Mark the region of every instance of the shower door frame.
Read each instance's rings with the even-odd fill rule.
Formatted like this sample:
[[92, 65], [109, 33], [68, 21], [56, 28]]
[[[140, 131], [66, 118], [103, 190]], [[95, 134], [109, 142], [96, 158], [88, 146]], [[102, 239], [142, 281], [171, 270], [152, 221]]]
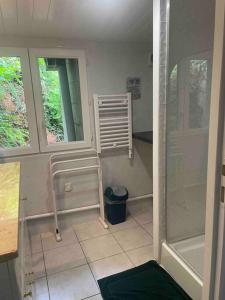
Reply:
[[[203, 284], [192, 274], [188, 267], [171, 249], [166, 240], [166, 212], [165, 189], [166, 182], [165, 151], [165, 123], [166, 101], [166, 90], [161, 90], [162, 86], [166, 87], [167, 53], [168, 49], [162, 49], [162, 43], [168, 42], [169, 10], [170, 0], [153, 0], [153, 50], [154, 54], [153, 59], [153, 133], [154, 137], [153, 150], [153, 193], [154, 197], [153, 214], [153, 219], [154, 255], [156, 260], [163, 264], [162, 255], [162, 248], [170, 258], [170, 266], [176, 261], [177, 265], [171, 267], [176, 274], [170, 274], [176, 278], [180, 271], [184, 273], [183, 282], [179, 283], [185, 288], [182, 284], [187, 280], [185, 277], [188, 273], [188, 280], [193, 276], [194, 281], [201, 289], [202, 296], [197, 292], [195, 299], [210, 300], [219, 298], [214, 298], [215, 288], [217, 293], [220, 287], [219, 285], [215, 286], [217, 240], [218, 228], [218, 219], [220, 200], [221, 183], [222, 151], [223, 111], [223, 103], [220, 92], [222, 87], [221, 83], [222, 75], [223, 49], [225, 50], [223, 41], [224, 31], [225, 0], [215, 0], [215, 19], [212, 76], [209, 136], [208, 163], [207, 182], [206, 211], [205, 240]], [[162, 66], [162, 58], [164, 58], [165, 62]], [[161, 40], [164, 33], [164, 41]], [[189, 288], [191, 288], [190, 281], [189, 282]]]
[[205, 250], [205, 254], [204, 259], [205, 263], [204, 270], [204, 283], [205, 287], [203, 291], [202, 299], [211, 300], [211, 299], [218, 300], [224, 299], [225, 293], [224, 283], [225, 269], [225, 258], [223, 252], [225, 244], [225, 218], [224, 220], [225, 212], [225, 196], [222, 178], [224, 171], [223, 167], [225, 160], [225, 111], [224, 113], [225, 107], [225, 0], [216, 0], [216, 6], [214, 40], [213, 65], [212, 80], [211, 102], [212, 100], [214, 105], [211, 105], [210, 114], [209, 143], [208, 167], [207, 186], [206, 219], [206, 233], [205, 242], [207, 246]]

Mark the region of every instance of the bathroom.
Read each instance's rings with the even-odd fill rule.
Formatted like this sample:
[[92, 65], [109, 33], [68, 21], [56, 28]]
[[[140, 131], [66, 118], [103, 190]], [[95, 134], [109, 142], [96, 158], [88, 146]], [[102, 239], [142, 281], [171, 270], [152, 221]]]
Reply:
[[[223, 256], [224, 206], [221, 189], [221, 179], [223, 128], [222, 83], [223, 73], [223, 40], [224, 0], [191, 1], [179, 0], [126, 0], [122, 1], [102, 0], [64, 0], [28, 1], [0, 0], [0, 78], [1, 82], [0, 125], [0, 163], [1, 168], [0, 220], [7, 216], [9, 207], [18, 208], [15, 204], [4, 205], [6, 192], [9, 198], [11, 171], [20, 212], [17, 221], [14, 256], [2, 258], [0, 266], [0, 299], [73, 300], [90, 299], [94, 300], [107, 299], [102, 292], [100, 281], [110, 276], [131, 271], [153, 260], [166, 270], [188, 298], [178, 298], [211, 300], [223, 299], [224, 293], [222, 283], [225, 262]], [[128, 192], [126, 203], [126, 221], [113, 225], [109, 222], [103, 196], [106, 187], [124, 186]], [[7, 241], [7, 234], [12, 234], [11, 230], [2, 231], [2, 240]], [[117, 115], [117, 121], [108, 124], [113, 115]], [[144, 299], [140, 293], [139, 298], [117, 298], [122, 299]], [[18, 177], [18, 187], [15, 183], [16, 169]], [[12, 166], [14, 171], [7, 170], [7, 166]]]

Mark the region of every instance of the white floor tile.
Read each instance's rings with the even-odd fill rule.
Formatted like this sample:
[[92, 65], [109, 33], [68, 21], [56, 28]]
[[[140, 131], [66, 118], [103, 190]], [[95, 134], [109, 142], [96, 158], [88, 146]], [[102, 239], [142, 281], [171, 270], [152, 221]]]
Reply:
[[103, 300], [102, 296], [100, 295], [102, 294], [99, 294], [97, 295], [83, 299], [84, 300]]
[[67, 228], [69, 229], [64, 230], [61, 232], [62, 236], [62, 241], [58, 242], [56, 241], [55, 236], [53, 232], [49, 232], [41, 234], [41, 236], [43, 248], [44, 251], [60, 247], [68, 245], [73, 243], [77, 243], [78, 241], [76, 236], [72, 228]]
[[86, 264], [86, 260], [82, 250], [79, 243], [68, 245], [64, 247], [61, 247], [50, 250], [44, 252], [44, 256], [47, 274], [54, 274], [54, 273], [66, 270]]
[[153, 246], [149, 245], [151, 246], [147, 246], [140, 248], [132, 250], [130, 250], [126, 252], [130, 259], [136, 267], [147, 262], [154, 259], [153, 252]]
[[140, 224], [142, 225], [147, 223], [152, 222], [152, 213], [148, 211], [139, 211], [131, 214], [136, 221]]
[[113, 225], [109, 223], [108, 222], [110, 232], [115, 232], [126, 229], [136, 227], [138, 226], [137, 222], [130, 216], [128, 216], [126, 221], [118, 224]]
[[37, 279], [33, 285], [33, 290], [34, 296], [33, 294], [33, 299], [38, 300], [49, 300], [49, 295], [47, 283], [46, 277], [38, 279]]
[[152, 223], [147, 223], [142, 225], [143, 228], [150, 234], [151, 234], [152, 237], [153, 235], [153, 223], [151, 222]]
[[152, 238], [143, 228], [139, 227], [135, 227], [135, 228], [128, 229], [114, 233], [113, 234], [116, 239], [120, 245], [125, 251], [130, 250], [147, 245], [152, 244]]
[[32, 268], [34, 273], [34, 277], [35, 279], [40, 278], [46, 276], [45, 270], [44, 259], [43, 252], [39, 252], [39, 253], [32, 254]]
[[98, 294], [99, 290], [91, 272], [87, 264], [83, 266], [79, 267], [52, 275], [48, 276], [48, 281], [51, 300], [80, 300]]
[[75, 224], [73, 227], [79, 240], [81, 241], [96, 237], [110, 233], [109, 232], [109, 231], [103, 227], [101, 223], [97, 220], [93, 221], [79, 224]]
[[153, 210], [152, 201], [150, 200], [145, 200], [147, 201], [142, 201], [129, 204], [128, 209], [130, 213], [135, 219], [139, 224], [144, 224], [152, 222], [153, 218]]
[[94, 275], [97, 280], [108, 276], [114, 274], [124, 271], [133, 267], [132, 263], [130, 261], [127, 256], [123, 253], [122, 253], [107, 258], [90, 263], [90, 266]]
[[91, 239], [81, 242], [81, 245], [87, 258], [88, 262], [92, 262], [100, 259], [114, 255], [122, 252], [122, 249], [111, 234], [106, 235], [102, 236], [92, 239]]
[[41, 238], [40, 234], [34, 234], [36, 235], [31, 235], [30, 239], [31, 245], [30, 244], [31, 248], [31, 253], [35, 254], [34, 253], [42, 252], [42, 249]]

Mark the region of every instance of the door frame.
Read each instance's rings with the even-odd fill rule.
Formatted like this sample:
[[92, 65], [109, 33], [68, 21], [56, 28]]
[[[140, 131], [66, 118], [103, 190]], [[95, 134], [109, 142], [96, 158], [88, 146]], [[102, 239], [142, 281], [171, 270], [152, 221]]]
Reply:
[[[215, 280], [216, 272], [221, 275], [221, 268], [216, 270], [218, 223], [220, 200], [221, 183], [222, 151], [223, 111], [223, 100], [220, 92], [222, 88], [221, 80], [222, 76], [222, 67], [224, 47], [223, 43], [224, 29], [225, 0], [215, 0], [215, 23], [214, 34], [213, 57], [211, 98], [209, 138], [208, 165], [207, 182], [205, 242], [204, 265], [202, 299], [206, 300], [219, 299], [214, 297], [215, 288], [220, 289], [222, 284], [215, 286]], [[155, 259], [161, 262], [161, 255], [162, 245], [166, 238], [166, 230], [165, 211], [166, 207], [165, 198], [165, 173], [166, 169], [165, 162], [165, 108], [166, 90], [160, 90], [161, 86], [166, 86], [166, 79], [165, 72], [166, 62], [162, 65], [161, 59], [166, 60], [167, 52], [160, 47], [165, 40], [161, 40], [163, 34], [168, 39], [169, 10], [170, 0], [153, 0], [153, 50], [154, 54], [153, 59], [153, 136], [154, 140], [153, 147], [153, 195], [154, 199], [153, 206], [153, 223], [154, 255]], [[167, 22], [167, 31], [161, 28]]]
[[36, 122], [36, 115], [35, 111], [33, 94], [31, 77], [29, 65], [29, 57], [27, 48], [9, 47], [0, 47], [0, 57], [20, 57], [23, 86], [25, 100], [27, 121], [30, 139], [30, 146], [21, 146], [10, 148], [1, 149], [0, 154], [1, 158], [15, 156], [20, 155], [24, 155], [38, 153], [39, 151], [38, 136]]
[[215, 15], [214, 41], [211, 94], [210, 120], [209, 135], [208, 160], [207, 186], [206, 203], [205, 243], [203, 283], [204, 281], [202, 299], [206, 300], [217, 299], [216, 294], [220, 293], [221, 284], [216, 284], [215, 279], [220, 271], [216, 267], [218, 239], [218, 233], [221, 196], [221, 185], [222, 163], [223, 141], [224, 117], [224, 107], [225, 95], [224, 90], [225, 86], [224, 82], [225, 76], [225, 53], [224, 55], [225, 47], [225, 29], [224, 25], [225, 19], [225, 0], [216, 0]]

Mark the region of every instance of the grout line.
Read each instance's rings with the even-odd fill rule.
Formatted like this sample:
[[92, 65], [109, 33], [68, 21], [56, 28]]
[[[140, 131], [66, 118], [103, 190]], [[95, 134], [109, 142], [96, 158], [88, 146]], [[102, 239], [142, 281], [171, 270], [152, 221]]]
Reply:
[[49, 285], [47, 274], [47, 271], [46, 266], [44, 253], [42, 240], [41, 235], [40, 233], [40, 235], [42, 250], [43, 258], [45, 271], [45, 275], [46, 281], [48, 292], [49, 300], [51, 300], [50, 290]]
[[73, 241], [69, 241], [69, 242], [70, 243], [66, 244], [52, 248], [44, 250], [43, 249], [44, 254], [46, 252], [60, 248], [66, 247], [71, 245], [74, 244], [78, 244], [78, 240], [77, 242]]
[[31, 251], [31, 256], [42, 253], [44, 251], [40, 250], [42, 251], [32, 252]]
[[[53, 273], [49, 274], [47, 274], [47, 268], [46, 271], [46, 277], [49, 277], [56, 274], [70, 270], [78, 268], [83, 266], [88, 265], [88, 262], [83, 250], [80, 244], [81, 243], [77, 243], [77, 242], [73, 244], [69, 244], [71, 245], [75, 245], [79, 244], [79, 245], [84, 256], [85, 262], [80, 265], [76, 266], [73, 266], [68, 268], [64, 270], [57, 271]], [[57, 249], [62, 247], [58, 247], [51, 250]], [[67, 246], [66, 244], [65, 248]]]
[[129, 251], [141, 248], [145, 246], [152, 245], [153, 245], [153, 243], [149, 244], [151, 243], [145, 245], [139, 246], [131, 249], [125, 250], [123, 249], [121, 245], [117, 239], [114, 235], [113, 233], [113, 235], [114, 237], [120, 246], [123, 250], [124, 251], [126, 252]]
[[134, 263], [133, 263], [129, 257], [126, 252], [123, 248], [121, 244], [119, 242], [117, 238], [116, 238], [113, 234], [114, 238], [121, 248], [123, 252], [128, 259], [130, 261], [131, 265], [135, 267]]
[[33, 274], [34, 278], [34, 281], [42, 278], [46, 277], [46, 271], [44, 259], [44, 253], [42, 252], [37, 252], [39, 253], [31, 254], [31, 259], [32, 269], [33, 267], [33, 256], [39, 254], [37, 255], [42, 254], [42, 258], [44, 267], [44, 275], [43, 275], [36, 277], [35, 273]]
[[96, 283], [97, 287], [99, 291], [99, 293], [101, 293], [98, 283], [98, 279], [96, 278], [95, 277], [93, 272], [90, 266], [90, 263], [88, 263], [88, 266], [93, 278]]
[[[97, 284], [99, 290], [100, 290], [98, 284], [98, 280], [95, 276], [91, 268], [90, 264], [94, 263], [98, 261], [101, 261], [114, 256], [119, 255], [123, 253], [125, 254], [132, 266], [134, 266], [134, 265], [125, 252], [119, 243], [111, 232], [110, 231], [108, 235], [111, 235], [112, 237], [118, 245], [121, 251], [121, 252], [115, 254], [99, 259], [89, 262], [88, 260], [88, 265], [93, 277], [94, 277], [94, 279]], [[91, 239], [94, 239], [99, 238], [97, 237], [93, 238]], [[86, 256], [84, 252], [85, 258]], [[82, 248], [82, 245], [81, 246]], [[83, 248], [82, 249], [83, 251]]]
[[[76, 229], [72, 226], [77, 225], [75, 224], [71, 226], [73, 227], [72, 228], [76, 235], [79, 242], [80, 243], [85, 242], [85, 241], [97, 238], [101, 236], [102, 236], [112, 233], [108, 230], [110, 229], [105, 229], [107, 232], [105, 233], [99, 234], [98, 236], [89, 238], [83, 240], [79, 240], [79, 239], [76, 233]], [[84, 222], [87, 223], [92, 223], [92, 221], [94, 222], [97, 221], [99, 222], [99, 223], [102, 227], [104, 230], [104, 228], [102, 224], [97, 219], [89, 222]]]
[[129, 257], [126, 252], [123, 248], [122, 246], [116, 238], [114, 235], [114, 237], [115, 239], [117, 243], [118, 243], [126, 257], [127, 257], [132, 266], [136, 267], [135, 266], [134, 264]]
[[[43, 252], [42, 253], [44, 262], [45, 274], [46, 281], [48, 289], [49, 299], [51, 300], [51, 298], [49, 286], [48, 277], [55, 274], [69, 270], [75, 269], [80, 267], [83, 266], [87, 265], [90, 271], [99, 291], [99, 293], [83, 299], [87, 299], [87, 300], [92, 297], [101, 294], [98, 284], [98, 280], [95, 276], [91, 268], [90, 264], [121, 254], [125, 254], [132, 267], [131, 268], [136, 266], [129, 257], [127, 253], [129, 251], [130, 251], [143, 248], [147, 246], [151, 246], [152, 244], [143, 245], [139, 247], [127, 250], [124, 250], [123, 248], [115, 236], [116, 232], [124, 231], [129, 229], [131, 230], [139, 227], [143, 229], [150, 237], [152, 237], [150, 233], [142, 226], [146, 224], [140, 224], [130, 212], [130, 218], [132, 218], [136, 224], [130, 227], [126, 228], [113, 232], [108, 229], [108, 232], [104, 234], [99, 235], [95, 237], [90, 238], [80, 241], [78, 238], [75, 228], [72, 225], [70, 228], [72, 227], [72, 231], [75, 236], [78, 239], [66, 245], [61, 246], [50, 249], [44, 251], [43, 245], [43, 241], [40, 234], [41, 245], [42, 251], [38, 252], [37, 253]], [[45, 260], [44, 253], [45, 252], [58, 248], [69, 245], [71, 244], [79, 244], [81, 248], [86, 263], [82, 264], [82, 265], [67, 269], [48, 275], [47, 272]], [[87, 241], [96, 239], [106, 235], [111, 235], [120, 248], [121, 252], [90, 262], [88, 261], [83, 248], [82, 243]], [[149, 222], [147, 223], [151, 223], [153, 222]]]
[[144, 227], [142, 226], [149, 223], [153, 223], [153, 211], [150, 212], [150, 217], [152, 217], [150, 222], [150, 219], [149, 222], [143, 223], [142, 223], [137, 219], [138, 218], [134, 216], [136, 215], [134, 215], [130, 212], [131, 215], [138, 224], [142, 227]]
[[[114, 254], [109, 256], [98, 259], [90, 262], [87, 260], [88, 265], [91, 272], [93, 276], [99, 290], [100, 291], [98, 284], [97, 280], [98, 281], [97, 277], [96, 279], [95, 276], [91, 268], [90, 264], [94, 263], [98, 261], [101, 261], [108, 258], [118, 255], [123, 253], [123, 250], [119, 244], [111, 233], [107, 234], [112, 236], [112, 237], [118, 245], [121, 251], [122, 252], [116, 253]], [[84, 250], [83, 252], [86, 258], [86, 256]], [[94, 239], [96, 239], [95, 237]], [[81, 246], [82, 248], [82, 245]], [[83, 251], [83, 248], [82, 249]]]
[[104, 236], [108, 236], [113, 234], [110, 232], [106, 233], [108, 234], [101, 235], [94, 237], [84, 240], [80, 241], [81, 244], [85, 242], [97, 239], [103, 237]]
[[[41, 251], [45, 252], [53, 250], [57, 248], [65, 247], [71, 245], [75, 243], [75, 244], [79, 243], [79, 241], [74, 231], [73, 232], [74, 234], [77, 239], [78, 240], [69, 240], [67, 244], [65, 244], [61, 245], [59, 244], [62, 242], [57, 242], [58, 246], [59, 245], [61, 246], [59, 246], [53, 248], [47, 249], [45, 250], [43, 246], [42, 236], [41, 238], [42, 248], [43, 250]], [[52, 233], [54, 238], [55, 238], [55, 237], [54, 233]]]
[[[91, 268], [87, 259], [87, 256], [86, 256], [80, 241], [78, 239], [79, 243], [79, 244], [81, 248], [83, 254], [87, 263], [87, 265], [89, 269], [96, 284], [97, 288], [99, 291], [99, 293], [101, 293], [100, 290], [97, 280], [96, 280]], [[98, 295], [96, 294], [92, 296]], [[92, 297], [91, 295], [89, 298]], [[74, 228], [73, 229], [74, 231]]]
[[147, 230], [143, 225], [149, 224], [150, 223], [153, 224], [153, 222], [149, 222], [149, 223], [146, 223], [142, 225], [140, 225], [147, 234], [150, 235], [150, 236], [153, 240], [153, 235], [147, 231]]
[[56, 274], [63, 272], [69, 271], [83, 266], [88, 265], [87, 261], [86, 263], [82, 263], [81, 265], [77, 266], [73, 266], [63, 270], [57, 271], [53, 273], [49, 274], [48, 275], [46, 271], [46, 277], [50, 277]]
[[121, 229], [120, 229], [116, 231], [110, 231], [111, 235], [112, 234], [126, 230], [131, 229], [133, 229], [139, 227], [139, 224], [135, 224], [130, 227]]
[[116, 253], [112, 255], [101, 258], [93, 261], [88, 262], [88, 264], [91, 264], [105, 259], [116, 256], [117, 255], [122, 254], [124, 252], [123, 249], [121, 249], [122, 251], [118, 253]]
[[95, 294], [91, 296], [84, 298], [80, 299], [83, 300], [87, 300], [95, 296], [96, 296], [100, 295], [101, 297], [101, 293], [97, 293], [99, 294]]
[[102, 234], [99, 235], [94, 237], [88, 238], [83, 240], [79, 240], [80, 243], [90, 240], [95, 239], [99, 237], [100, 237], [111, 234], [110, 230], [109, 232]]
[[153, 242], [152, 244], [149, 244], [135, 248], [128, 250], [125, 251], [122, 247], [119, 242], [116, 238], [115, 236], [115, 238], [116, 240], [123, 250], [123, 252], [134, 267], [136, 267], [135, 263], [133, 262], [127, 253], [129, 251], [140, 249], [148, 246], [153, 246]]

